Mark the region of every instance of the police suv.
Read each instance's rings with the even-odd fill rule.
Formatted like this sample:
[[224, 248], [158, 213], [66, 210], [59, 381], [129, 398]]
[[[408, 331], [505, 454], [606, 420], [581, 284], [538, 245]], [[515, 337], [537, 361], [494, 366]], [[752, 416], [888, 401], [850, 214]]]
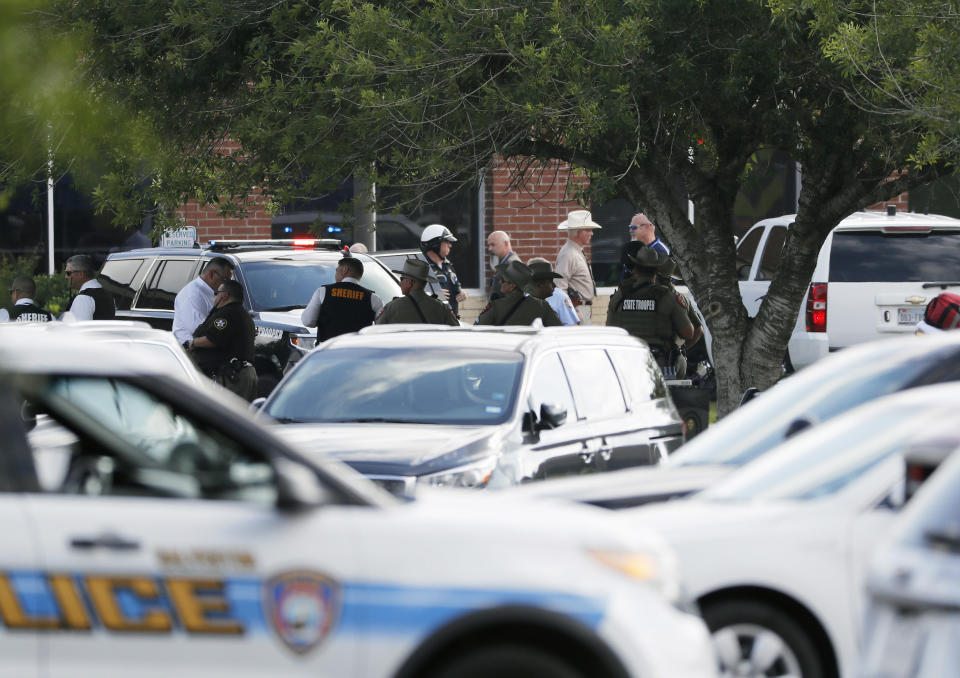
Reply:
[[[0, 417], [5, 451], [0, 457], [0, 518], [4, 526], [4, 547], [0, 552], [0, 674], [25, 678], [44, 676], [300, 676], [422, 678], [516, 677], [707, 678], [717, 674], [704, 622], [686, 605], [671, 551], [647, 528], [624, 530], [614, 517], [586, 507], [528, 503], [439, 490], [414, 502], [400, 502], [334, 461], [314, 465], [253, 421], [231, 396], [218, 400], [158, 372], [147, 354], [131, 349], [119, 355], [90, 337], [38, 332], [28, 328], [0, 328]], [[41, 412], [64, 428], [73, 441], [52, 451], [25, 430]]]
[[[316, 331], [303, 326], [299, 316], [318, 287], [334, 282], [335, 269], [342, 254], [339, 240], [296, 239], [292, 240], [213, 240], [203, 247], [183, 248], [172, 247], [139, 249], [109, 255], [99, 277], [101, 284], [114, 295], [117, 319], [142, 320], [160, 329], [172, 329], [175, 297], [182, 287], [199, 275], [204, 263], [215, 257], [223, 257], [235, 264], [234, 277], [244, 288], [244, 305], [250, 312], [257, 330], [255, 365], [258, 373], [260, 395], [267, 395], [281, 378], [289, 365], [294, 363], [315, 344]], [[385, 303], [402, 294], [398, 282], [386, 267], [365, 254], [355, 254], [366, 265], [361, 284], [373, 290]]]

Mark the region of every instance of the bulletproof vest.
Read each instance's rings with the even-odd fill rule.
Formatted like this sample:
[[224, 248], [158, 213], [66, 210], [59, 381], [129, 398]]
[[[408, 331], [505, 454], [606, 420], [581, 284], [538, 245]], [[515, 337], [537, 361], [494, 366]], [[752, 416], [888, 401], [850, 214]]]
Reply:
[[627, 289], [619, 302], [609, 315], [608, 323], [625, 329], [632, 335], [644, 340], [660, 353], [658, 361], [665, 360], [675, 337], [671, 320], [669, 303], [672, 292], [668, 287], [652, 283], [643, 283], [632, 289]]
[[[115, 319], [115, 305], [112, 296], [106, 289], [100, 288], [89, 288], [79, 292], [78, 295], [84, 295], [92, 297], [95, 303], [95, 307], [92, 320], [111, 320]], [[77, 298], [75, 296], [70, 305], [72, 307], [73, 301]]]
[[9, 315], [11, 321], [22, 322], [49, 322], [55, 319], [53, 315], [49, 312], [34, 304], [21, 304], [14, 306]]
[[356, 331], [373, 323], [375, 317], [371, 302], [372, 291], [356, 284], [347, 282], [324, 285], [325, 293], [318, 318], [317, 337], [318, 343], [339, 335]]

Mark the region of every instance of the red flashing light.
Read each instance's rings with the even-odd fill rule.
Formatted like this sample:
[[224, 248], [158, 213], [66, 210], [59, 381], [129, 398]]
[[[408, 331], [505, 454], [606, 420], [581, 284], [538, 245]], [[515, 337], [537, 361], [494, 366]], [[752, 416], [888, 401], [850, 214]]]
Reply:
[[704, 143], [704, 139], [700, 138], [702, 139], [698, 139], [697, 143], [700, 145], [703, 145]]
[[316, 243], [316, 239], [307, 239], [302, 238], [298, 239], [293, 239], [293, 246], [297, 248], [311, 248], [315, 247]]
[[827, 306], [827, 283], [811, 283], [808, 295], [806, 313], [806, 332], [826, 332]]

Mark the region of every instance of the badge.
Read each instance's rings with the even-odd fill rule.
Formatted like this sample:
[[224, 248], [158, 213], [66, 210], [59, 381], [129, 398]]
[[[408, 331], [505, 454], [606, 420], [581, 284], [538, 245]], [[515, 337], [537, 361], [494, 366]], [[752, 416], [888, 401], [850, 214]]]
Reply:
[[316, 648], [335, 626], [340, 607], [340, 587], [332, 580], [320, 574], [306, 571], [299, 571], [279, 575], [267, 581], [264, 585], [265, 610], [267, 619], [280, 639], [289, 649], [298, 654], [304, 654]]
[[214, 321], [214, 326], [217, 330], [221, 330], [225, 329], [228, 323], [226, 319], [222, 318], [218, 318], [218, 319]]

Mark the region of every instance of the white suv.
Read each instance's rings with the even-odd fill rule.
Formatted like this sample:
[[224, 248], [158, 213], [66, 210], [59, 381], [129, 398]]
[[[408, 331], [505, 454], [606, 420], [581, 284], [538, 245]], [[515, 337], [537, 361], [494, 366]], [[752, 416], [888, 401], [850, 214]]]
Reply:
[[[948, 286], [960, 287], [960, 220], [944, 216], [913, 213], [896, 213], [891, 209], [887, 212], [858, 212], [844, 219], [828, 236], [821, 249], [808, 291], [804, 298], [788, 348], [788, 364], [798, 369], [810, 364], [830, 352], [865, 341], [912, 332], [917, 321], [921, 319], [927, 302]], [[777, 268], [788, 228], [793, 224], [796, 215], [786, 215], [757, 222], [740, 240], [737, 246], [737, 262], [741, 297], [750, 317], [756, 315]]]

